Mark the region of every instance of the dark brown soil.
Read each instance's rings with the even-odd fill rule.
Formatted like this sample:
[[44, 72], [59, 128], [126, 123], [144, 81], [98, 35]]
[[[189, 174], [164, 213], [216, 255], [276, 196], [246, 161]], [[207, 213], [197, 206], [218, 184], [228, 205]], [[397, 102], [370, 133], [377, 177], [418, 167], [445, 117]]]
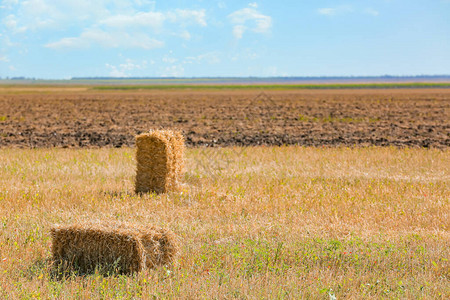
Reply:
[[187, 146], [267, 145], [298, 144], [308, 146], [337, 145], [358, 146], [404, 146], [446, 148], [450, 146], [450, 89], [380, 90], [332, 90], [298, 91], [202, 91], [189, 90], [175, 91], [95, 92], [63, 89], [33, 91], [4, 89], [0, 91], [0, 147], [117, 147], [134, 145], [134, 136], [149, 129], [166, 128], [179, 128], [186, 136]]

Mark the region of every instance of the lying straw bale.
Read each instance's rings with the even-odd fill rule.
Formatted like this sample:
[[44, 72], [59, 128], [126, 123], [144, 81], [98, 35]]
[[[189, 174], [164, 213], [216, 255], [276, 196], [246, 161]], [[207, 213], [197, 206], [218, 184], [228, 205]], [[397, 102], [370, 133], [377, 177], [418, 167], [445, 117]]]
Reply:
[[136, 153], [137, 168], [135, 189], [136, 193], [154, 192], [159, 193], [163, 193], [177, 188], [181, 179], [183, 173], [184, 165], [183, 157], [184, 153], [184, 139], [181, 133], [169, 130], [157, 130], [136, 136], [137, 155]]
[[153, 226], [147, 228], [127, 223], [97, 222], [91, 223], [78, 224], [67, 226], [56, 226], [50, 230], [53, 239], [52, 250], [52, 256], [56, 267], [65, 270], [73, 269], [81, 274], [91, 273], [97, 269], [103, 272], [126, 274], [138, 272], [144, 269], [172, 263], [178, 251], [176, 239], [172, 231]]
[[142, 243], [145, 251], [147, 268], [151, 268], [160, 265], [166, 265], [172, 263], [175, 259], [179, 249], [178, 248], [177, 238], [172, 231], [155, 226], [144, 227], [135, 225], [131, 225], [128, 223], [120, 223], [115, 225], [122, 229], [133, 231], [138, 236]]

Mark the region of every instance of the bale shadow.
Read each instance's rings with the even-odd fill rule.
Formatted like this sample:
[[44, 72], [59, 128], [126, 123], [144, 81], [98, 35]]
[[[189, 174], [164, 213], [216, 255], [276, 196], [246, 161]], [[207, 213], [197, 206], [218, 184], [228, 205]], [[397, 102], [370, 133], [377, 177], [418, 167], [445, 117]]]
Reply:
[[99, 275], [104, 277], [133, 276], [137, 273], [121, 270], [118, 261], [111, 265], [97, 264], [91, 268], [87, 268], [79, 266], [77, 264], [66, 261], [56, 262], [50, 257], [46, 258], [39, 258], [35, 260], [29, 265], [25, 271], [25, 277], [29, 280], [40, 279], [45, 277], [52, 281], [61, 281], [73, 278], [87, 277], [94, 275]]
[[34, 278], [42, 276], [45, 274], [50, 274], [51, 272], [52, 267], [53, 263], [51, 257], [46, 257], [48, 258], [39, 258], [34, 260], [32, 264], [28, 266], [28, 267], [25, 271], [25, 277], [30, 280], [34, 279]]
[[53, 280], [58, 281], [64, 280], [70, 278], [82, 277], [86, 277], [94, 275], [99, 275], [105, 277], [130, 276], [134, 275], [138, 272], [130, 272], [126, 270], [122, 270], [118, 261], [110, 265], [104, 264], [95, 264], [95, 266], [87, 268], [78, 264], [66, 261], [52, 261], [52, 265], [49, 271], [50, 278]]

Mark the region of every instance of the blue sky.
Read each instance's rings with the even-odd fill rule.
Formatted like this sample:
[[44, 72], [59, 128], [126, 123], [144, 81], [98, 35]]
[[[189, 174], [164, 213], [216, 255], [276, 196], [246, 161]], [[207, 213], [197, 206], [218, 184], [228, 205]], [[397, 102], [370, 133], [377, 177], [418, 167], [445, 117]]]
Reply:
[[155, 77], [174, 76], [178, 77], [227, 76], [352, 76], [450, 74], [450, 0], [354, 0], [345, 1], [267, 0], [255, 1], [194, 0], [188, 1], [108, 0], [0, 0], [0, 77], [23, 76], [50, 79], [60, 79], [84, 76], [150, 76]]

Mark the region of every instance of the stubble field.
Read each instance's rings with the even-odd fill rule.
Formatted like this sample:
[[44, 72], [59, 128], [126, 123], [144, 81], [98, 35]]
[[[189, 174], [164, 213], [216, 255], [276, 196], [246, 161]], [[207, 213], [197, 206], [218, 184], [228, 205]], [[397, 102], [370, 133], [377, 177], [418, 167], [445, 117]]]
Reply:
[[189, 146], [242, 146], [263, 145], [346, 146], [368, 146], [372, 145], [445, 148], [450, 146], [450, 89], [326, 90], [154, 90], [132, 91], [101, 91], [84, 88], [25, 88], [12, 87], [0, 89], [0, 147], [110, 147], [133, 146], [135, 135], [153, 128], [177, 128], [183, 131]]
[[[13, 143], [15, 135], [2, 136], [0, 154], [0, 298], [20, 299], [39, 298], [74, 299], [190, 298], [321, 298], [325, 299], [398, 298], [447, 299], [450, 295], [450, 215], [450, 161], [448, 123], [449, 92], [444, 90], [416, 91], [348, 91], [271, 92], [262, 94], [267, 104], [267, 93], [275, 102], [274, 110], [259, 109], [260, 114], [235, 117], [244, 123], [227, 128], [224, 115], [233, 116], [230, 105], [217, 99], [225, 99], [228, 92], [169, 92], [126, 92], [102, 93], [86, 91], [67, 92], [58, 90], [50, 92], [10, 91], [1, 94], [1, 114], [7, 117], [0, 125], [3, 133], [15, 131], [20, 123], [32, 132]], [[132, 276], [104, 276], [98, 273], [82, 277], [72, 276], [59, 281], [51, 276], [49, 230], [52, 224], [68, 224], [89, 219], [115, 220], [158, 225], [170, 228], [179, 236], [182, 251], [175, 265], [148, 271]], [[172, 127], [171, 118], [185, 117], [189, 122], [178, 123], [190, 139], [189, 146], [214, 143], [228, 147], [189, 147], [186, 152], [185, 185], [181, 191], [158, 195], [138, 195], [134, 193], [135, 151], [127, 136], [159, 126]], [[310, 136], [312, 148], [300, 145], [269, 146], [270, 140], [259, 138], [254, 128], [245, 124], [253, 124], [274, 134], [295, 140], [301, 137], [302, 128], [321, 129], [321, 134]], [[107, 120], [107, 116], [115, 119], [97, 134], [113, 137], [118, 131], [124, 134], [123, 148], [115, 149], [113, 143], [95, 144], [85, 137], [80, 145], [75, 132], [95, 132], [96, 124]], [[267, 146], [238, 147], [225, 128], [250, 130], [242, 137], [255, 138]], [[191, 106], [186, 98], [208, 107], [205, 119], [193, 109], [189, 115], [185, 110]], [[261, 92], [231, 92], [231, 99], [255, 99]], [[50, 128], [58, 134], [67, 133], [65, 140], [43, 143]], [[300, 110], [305, 119], [290, 128], [292, 110], [298, 118]], [[383, 138], [389, 147], [380, 147], [371, 142]], [[341, 134], [346, 143], [333, 142], [333, 136]], [[107, 146], [97, 149], [62, 149], [66, 146], [70, 148]], [[279, 112], [278, 101], [291, 104]], [[318, 107], [324, 101], [328, 104], [309, 113], [308, 107]], [[212, 129], [220, 125], [224, 138]], [[30, 147], [57, 146], [57, 148], [21, 149]], [[399, 124], [412, 132], [394, 129]], [[370, 128], [381, 134], [370, 137]], [[380, 111], [374, 109], [367, 113], [367, 107], [378, 107]]]

